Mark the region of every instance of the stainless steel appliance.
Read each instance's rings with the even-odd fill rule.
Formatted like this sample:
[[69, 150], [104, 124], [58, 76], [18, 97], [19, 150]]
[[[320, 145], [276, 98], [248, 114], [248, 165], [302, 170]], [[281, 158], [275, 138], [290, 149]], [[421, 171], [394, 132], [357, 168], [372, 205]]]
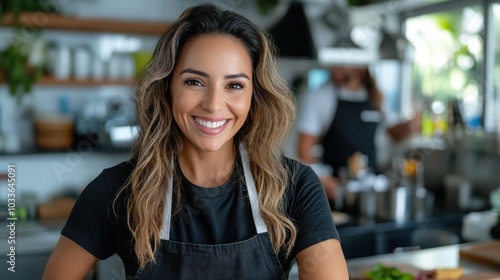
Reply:
[[98, 98], [87, 100], [77, 117], [76, 126], [77, 141], [87, 141], [96, 147], [128, 147], [133, 141], [137, 132], [137, 128], [135, 125], [135, 108], [133, 102], [123, 98]]

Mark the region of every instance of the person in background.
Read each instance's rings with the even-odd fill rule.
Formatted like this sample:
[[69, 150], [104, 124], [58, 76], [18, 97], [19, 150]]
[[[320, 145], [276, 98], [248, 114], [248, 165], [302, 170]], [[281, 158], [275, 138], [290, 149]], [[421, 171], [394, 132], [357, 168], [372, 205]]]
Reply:
[[[301, 98], [298, 119], [297, 157], [304, 163], [322, 167], [317, 169], [330, 202], [334, 201], [336, 189], [339, 185], [338, 175], [341, 168], [348, 168], [348, 161], [355, 155], [361, 154], [367, 157], [367, 165], [373, 172], [378, 173], [377, 152], [375, 141], [377, 127], [381, 121], [385, 123], [387, 133], [393, 141], [402, 141], [418, 130], [415, 120], [397, 123], [389, 119], [388, 114], [382, 109], [383, 97], [367, 67], [361, 66], [335, 66], [330, 68], [331, 80], [316, 90], [305, 93]], [[322, 149], [322, 155], [318, 157], [315, 151], [318, 144]]]
[[293, 96], [277, 68], [275, 48], [264, 31], [239, 14], [208, 4], [202, 4], [187, 9], [160, 38], [150, 62], [140, 79], [135, 93], [139, 131], [130, 161], [106, 169], [84, 189], [76, 203], [46, 267], [44, 279], [82, 279], [99, 259], [105, 259], [116, 253], [123, 260], [127, 279], [286, 279], [295, 258], [301, 279], [348, 279], [347, 267], [338, 236], [320, 180], [311, 168], [284, 156], [284, 142], [294, 122], [295, 108]]

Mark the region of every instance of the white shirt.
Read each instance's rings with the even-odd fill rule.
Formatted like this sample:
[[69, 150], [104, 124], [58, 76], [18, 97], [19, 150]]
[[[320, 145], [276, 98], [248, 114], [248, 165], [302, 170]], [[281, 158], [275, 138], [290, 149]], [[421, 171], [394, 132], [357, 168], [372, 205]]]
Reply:
[[[335, 87], [333, 83], [330, 82], [323, 85], [318, 89], [306, 92], [299, 98], [299, 105], [297, 123], [298, 132], [315, 136], [321, 136], [325, 134], [332, 124], [336, 111], [338, 103], [338, 100], [357, 102], [363, 102], [368, 100], [368, 93], [364, 88], [357, 91], [351, 91]], [[387, 111], [384, 109], [384, 118], [380, 118], [381, 122], [385, 123], [385, 125], [389, 125]], [[393, 124], [396, 122], [389, 122]]]

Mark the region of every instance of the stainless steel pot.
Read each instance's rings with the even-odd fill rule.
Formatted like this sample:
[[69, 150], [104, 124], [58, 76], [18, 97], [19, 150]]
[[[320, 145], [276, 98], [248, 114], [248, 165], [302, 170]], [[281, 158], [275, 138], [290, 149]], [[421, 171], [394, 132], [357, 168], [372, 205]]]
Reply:
[[421, 219], [430, 215], [433, 207], [434, 201], [433, 195], [422, 186], [418, 185], [413, 181], [407, 179], [403, 179], [398, 182], [391, 184], [385, 192], [376, 192], [376, 208], [377, 206], [376, 214], [377, 218], [394, 221], [397, 223], [404, 223], [410, 219]]
[[414, 197], [414, 189], [411, 183], [405, 179], [397, 183], [391, 184], [387, 190], [383, 192], [378, 192], [376, 195], [377, 198], [376, 205], [377, 210], [375, 215], [379, 218], [394, 221], [398, 223], [404, 223], [412, 217]]

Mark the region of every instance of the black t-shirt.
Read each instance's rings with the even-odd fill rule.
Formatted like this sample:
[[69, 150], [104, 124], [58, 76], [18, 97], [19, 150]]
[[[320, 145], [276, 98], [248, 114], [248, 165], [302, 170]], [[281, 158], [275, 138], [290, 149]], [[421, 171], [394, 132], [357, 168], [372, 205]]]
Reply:
[[[205, 188], [192, 184], [182, 175], [182, 202], [181, 211], [172, 217], [170, 239], [176, 241], [201, 244], [223, 244], [245, 240], [257, 234], [256, 233], [241, 165], [237, 164], [231, 177], [224, 185], [213, 188]], [[117, 204], [117, 214], [113, 211], [112, 204], [117, 191], [122, 187], [133, 169], [133, 163], [125, 162], [106, 169], [86, 187], [79, 197], [61, 233], [78, 244], [98, 259], [105, 259], [116, 253], [123, 261], [127, 275], [134, 275], [139, 267], [134, 250], [132, 236], [126, 224], [123, 202]], [[285, 193], [285, 212], [298, 228], [298, 235], [291, 255], [288, 259], [280, 258], [284, 271], [288, 271], [296, 254], [306, 248], [327, 239], [338, 238], [338, 234], [334, 225], [326, 195], [318, 178], [311, 168], [294, 160], [285, 158], [284, 162], [292, 175], [289, 185]]]

